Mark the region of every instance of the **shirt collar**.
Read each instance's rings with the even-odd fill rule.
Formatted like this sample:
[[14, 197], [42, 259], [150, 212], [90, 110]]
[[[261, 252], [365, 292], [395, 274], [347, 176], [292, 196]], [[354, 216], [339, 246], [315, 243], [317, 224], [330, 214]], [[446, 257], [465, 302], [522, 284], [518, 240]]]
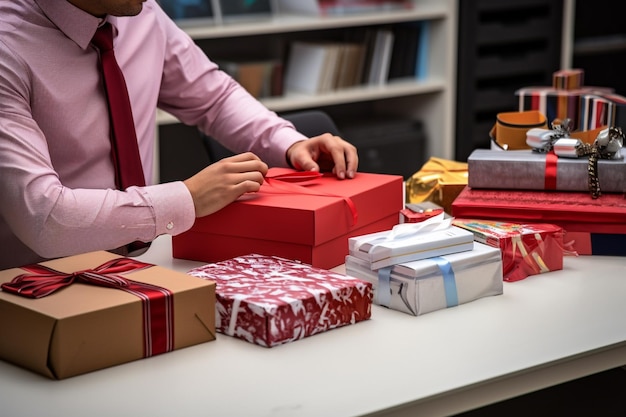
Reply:
[[[41, 9], [51, 22], [55, 24], [64, 34], [84, 50], [88, 48], [92, 38], [98, 28], [105, 20], [94, 16], [82, 10], [66, 0], [35, 0]], [[109, 16], [106, 20], [109, 20], [115, 28], [116, 19]]]

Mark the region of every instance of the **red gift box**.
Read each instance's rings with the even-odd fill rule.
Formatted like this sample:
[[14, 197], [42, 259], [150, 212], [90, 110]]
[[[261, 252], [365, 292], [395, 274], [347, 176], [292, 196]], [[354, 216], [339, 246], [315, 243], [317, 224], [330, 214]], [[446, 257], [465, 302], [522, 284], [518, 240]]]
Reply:
[[407, 203], [404, 209], [400, 211], [400, 223], [418, 223], [436, 216], [444, 212], [443, 208], [429, 201], [425, 201], [421, 203]]
[[[399, 222], [398, 213], [403, 207], [403, 180], [402, 176], [367, 173], [358, 173], [354, 179], [339, 180], [331, 175], [321, 175], [306, 181], [306, 176], [315, 173], [298, 173], [290, 169], [272, 168], [268, 173], [266, 182], [258, 193], [247, 195], [214, 214], [198, 219], [190, 230], [173, 237], [173, 257], [208, 262], [216, 262], [251, 253], [279, 256], [300, 261], [317, 267], [330, 269], [344, 263], [348, 250], [348, 237], [356, 236], [390, 229]], [[300, 174], [305, 181], [297, 181]], [[282, 178], [296, 182], [278, 180]], [[297, 175], [293, 179], [288, 175]]]
[[[533, 191], [473, 189], [467, 186], [453, 202], [452, 213], [453, 217], [495, 220], [519, 223], [550, 223], [561, 227], [565, 230], [564, 242], [569, 249], [570, 247], [580, 255], [623, 255], [626, 241], [626, 200], [623, 194], [604, 194], [595, 200], [585, 192]], [[621, 243], [614, 247], [606, 247], [607, 237], [611, 241]]]
[[278, 257], [253, 254], [243, 256], [191, 269], [188, 274], [216, 282], [216, 327], [219, 332], [263, 346], [270, 347], [289, 342], [342, 326], [370, 319], [373, 294], [372, 284], [366, 281]]
[[563, 262], [564, 250], [563, 237], [564, 233], [561, 227], [551, 224], [523, 224], [473, 219], [462, 219], [454, 218], [453, 225], [466, 229], [474, 233], [475, 240], [501, 250], [503, 266], [503, 280], [509, 282], [518, 281], [532, 275], [563, 269]]

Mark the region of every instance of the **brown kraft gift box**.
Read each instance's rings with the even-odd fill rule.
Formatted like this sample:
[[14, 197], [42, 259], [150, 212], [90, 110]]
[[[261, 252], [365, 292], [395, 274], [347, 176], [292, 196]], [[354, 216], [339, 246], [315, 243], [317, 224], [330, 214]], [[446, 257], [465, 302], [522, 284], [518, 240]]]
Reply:
[[[189, 275], [106, 252], [100, 251], [48, 261], [35, 265], [0, 271], [0, 280], [3, 290], [0, 294], [0, 358], [53, 379], [62, 379], [208, 341], [215, 340], [215, 282], [198, 279]], [[22, 274], [40, 274], [43, 267], [68, 275], [70, 280], [74, 272], [88, 270], [91, 275], [99, 276], [116, 281], [131, 282], [131, 287], [145, 287], [171, 296], [149, 296], [149, 302], [126, 290], [83, 283], [80, 278], [68, 285], [40, 298], [29, 298], [9, 292], [8, 284]], [[106, 272], [90, 273], [109, 262], [116, 264], [127, 263], [133, 266], [120, 272], [120, 266], [110, 267]]]

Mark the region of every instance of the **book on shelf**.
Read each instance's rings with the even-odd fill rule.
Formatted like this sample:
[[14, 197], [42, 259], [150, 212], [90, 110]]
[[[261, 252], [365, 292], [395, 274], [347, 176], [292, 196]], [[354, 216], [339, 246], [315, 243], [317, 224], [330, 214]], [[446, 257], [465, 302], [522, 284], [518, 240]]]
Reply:
[[399, 79], [414, 78], [420, 80], [425, 79], [428, 75], [429, 43], [429, 21], [419, 21], [413, 22], [403, 23], [393, 26], [394, 40], [388, 80]]
[[285, 92], [298, 92], [302, 93], [315, 94], [323, 91], [323, 80], [324, 74], [327, 70], [330, 63], [330, 54], [327, 47], [319, 43], [301, 42], [293, 42], [290, 46], [289, 54], [286, 66], [285, 79]]
[[365, 13], [410, 9], [413, 7], [413, 2], [409, 0], [276, 0], [278, 11], [282, 12], [319, 15], [336, 16]]
[[360, 83], [364, 53], [364, 46], [357, 43], [327, 41], [321, 42], [295, 41], [290, 44], [290, 49], [285, 71], [284, 89], [288, 92], [293, 92], [311, 94], [315, 94], [333, 91], [341, 88], [345, 88]]
[[337, 89], [345, 88], [361, 84], [363, 71], [366, 45], [354, 43], [343, 43], [342, 45], [341, 60], [338, 71], [335, 87]]
[[392, 80], [405, 79], [424, 79], [428, 76], [429, 42], [429, 33], [430, 27], [428, 21], [419, 21], [415, 22], [409, 22], [368, 29], [360, 36], [367, 49], [365, 63], [365, 75], [362, 83], [369, 85], [380, 85]]
[[369, 85], [380, 85], [387, 82], [391, 63], [392, 53], [394, 42], [394, 32], [390, 29], [376, 29], [372, 37], [371, 35], [368, 47], [370, 51], [369, 58], [367, 65], [367, 73], [365, 83]]
[[342, 41], [291, 41], [285, 69], [285, 91], [314, 94], [328, 92], [361, 84], [368, 85], [383, 85], [393, 79], [424, 79], [427, 75], [429, 50], [428, 39], [429, 26], [427, 21], [420, 21], [370, 28], [355, 28], [345, 33]]
[[431, 22], [426, 20], [421, 22], [420, 23], [420, 29], [416, 60], [416, 69], [415, 76], [418, 80], [422, 80], [429, 76], [429, 71], [430, 42]]
[[269, 60], [249, 61], [215, 60], [222, 70], [230, 75], [252, 95], [256, 98], [260, 98], [283, 95], [283, 66], [282, 61], [275, 59], [267, 59]]

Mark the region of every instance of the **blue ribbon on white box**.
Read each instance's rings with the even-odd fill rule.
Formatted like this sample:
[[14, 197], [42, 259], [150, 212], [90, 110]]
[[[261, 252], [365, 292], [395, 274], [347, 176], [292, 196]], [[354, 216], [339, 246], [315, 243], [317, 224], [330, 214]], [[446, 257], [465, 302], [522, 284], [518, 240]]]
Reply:
[[391, 295], [390, 278], [392, 266], [381, 268], [378, 271], [378, 284], [376, 292], [376, 303], [380, 305], [385, 307], [389, 307], [391, 303]]
[[[446, 307], [453, 307], [459, 304], [455, 273], [450, 262], [442, 257], [428, 258], [435, 263], [439, 269], [443, 278], [444, 291], [446, 302]], [[376, 304], [386, 307], [390, 306], [392, 297], [391, 290], [391, 273], [393, 266], [378, 269], [378, 283], [376, 291]]]
[[431, 258], [437, 265], [442, 273], [444, 286], [445, 295], [447, 307], [451, 307], [459, 305], [458, 294], [456, 284], [456, 280], [454, 272], [451, 263], [443, 257], [435, 257]]

